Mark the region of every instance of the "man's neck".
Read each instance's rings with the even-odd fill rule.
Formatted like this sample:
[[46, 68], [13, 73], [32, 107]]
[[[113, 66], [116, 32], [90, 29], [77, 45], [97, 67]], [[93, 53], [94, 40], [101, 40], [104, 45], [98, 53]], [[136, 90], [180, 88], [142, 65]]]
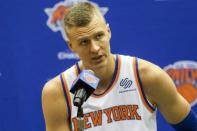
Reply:
[[110, 84], [114, 74], [115, 70], [116, 59], [115, 55], [111, 54], [111, 56], [109, 58], [107, 66], [98, 72], [96, 72], [96, 74], [100, 79], [99, 87], [100, 86], [103, 88], [107, 87], [105, 88], [107, 88], [109, 84]]
[[[111, 54], [110, 55], [107, 61], [108, 61], [106, 66], [101, 69], [93, 70], [96, 76], [99, 77], [100, 81], [97, 89], [100, 90], [104, 90], [108, 87], [112, 80], [115, 70], [116, 63], [116, 59], [117, 59], [115, 55]], [[79, 62], [79, 66], [81, 70], [82, 69], [83, 70], [84, 68], [82, 62]]]

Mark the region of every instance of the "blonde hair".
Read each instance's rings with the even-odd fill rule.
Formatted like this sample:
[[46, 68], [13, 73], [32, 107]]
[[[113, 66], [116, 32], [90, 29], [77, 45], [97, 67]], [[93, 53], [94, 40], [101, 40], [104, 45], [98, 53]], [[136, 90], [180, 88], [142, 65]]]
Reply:
[[65, 29], [73, 27], [82, 27], [86, 26], [90, 23], [93, 18], [95, 14], [99, 16], [105, 21], [105, 20], [102, 14], [97, 6], [97, 5], [94, 4], [89, 2], [82, 2], [84, 3], [79, 3], [73, 6], [67, 14], [65, 14], [64, 21], [64, 25]]

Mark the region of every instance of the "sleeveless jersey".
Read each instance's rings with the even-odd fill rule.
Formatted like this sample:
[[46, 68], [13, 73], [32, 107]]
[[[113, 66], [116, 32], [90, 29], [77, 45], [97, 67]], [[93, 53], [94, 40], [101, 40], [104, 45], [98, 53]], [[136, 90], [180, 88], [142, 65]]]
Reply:
[[[137, 58], [133, 57], [120, 55], [116, 55], [116, 63], [114, 75], [110, 85], [103, 94], [92, 94], [88, 99], [83, 105], [84, 119], [84, 131], [144, 131], [156, 131], [157, 127], [156, 126], [156, 110], [146, 98], [143, 89], [138, 70]], [[74, 95], [70, 93], [70, 89], [74, 80], [75, 80], [80, 72], [78, 65], [76, 64], [61, 74], [61, 79], [67, 104], [69, 117], [72, 131], [77, 131], [77, 118], [76, 120], [77, 112], [77, 108], [73, 104], [73, 99]]]

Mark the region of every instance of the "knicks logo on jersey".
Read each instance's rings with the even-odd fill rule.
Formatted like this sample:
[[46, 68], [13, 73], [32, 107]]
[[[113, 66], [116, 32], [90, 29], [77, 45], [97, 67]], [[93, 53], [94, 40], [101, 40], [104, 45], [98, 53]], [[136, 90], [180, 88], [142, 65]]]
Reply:
[[164, 69], [169, 75], [173, 80], [179, 92], [191, 105], [195, 105], [197, 102], [197, 63], [193, 61], [180, 61], [173, 64], [174, 65], [169, 65], [164, 68]]
[[[129, 120], [140, 120], [142, 119], [140, 114], [138, 113], [139, 107], [138, 105], [119, 105], [121, 106], [116, 106], [105, 109], [92, 112], [86, 113], [84, 115], [84, 129], [93, 128], [93, 127], [102, 126], [102, 124], [107, 123], [105, 124], [110, 124], [114, 122]], [[77, 131], [77, 118], [75, 117], [73, 118], [72, 119], [73, 124], [74, 128], [74, 131]]]

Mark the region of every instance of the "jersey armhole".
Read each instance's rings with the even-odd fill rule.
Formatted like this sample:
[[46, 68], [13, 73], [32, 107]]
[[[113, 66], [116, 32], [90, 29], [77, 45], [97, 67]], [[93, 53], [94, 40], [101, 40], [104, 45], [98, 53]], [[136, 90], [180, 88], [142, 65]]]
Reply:
[[72, 117], [71, 119], [72, 108], [71, 99], [67, 85], [67, 83], [63, 72], [61, 75], [60, 73], [60, 78], [63, 90], [65, 98], [68, 111], [69, 126], [71, 130], [72, 131]]
[[149, 101], [145, 95], [143, 88], [143, 86], [142, 82], [140, 78], [138, 67], [138, 60], [139, 58], [134, 57], [133, 60], [134, 73], [136, 82], [137, 84], [137, 86], [139, 90], [140, 96], [142, 100], [143, 103], [148, 110], [152, 113], [156, 110], [155, 106]]

